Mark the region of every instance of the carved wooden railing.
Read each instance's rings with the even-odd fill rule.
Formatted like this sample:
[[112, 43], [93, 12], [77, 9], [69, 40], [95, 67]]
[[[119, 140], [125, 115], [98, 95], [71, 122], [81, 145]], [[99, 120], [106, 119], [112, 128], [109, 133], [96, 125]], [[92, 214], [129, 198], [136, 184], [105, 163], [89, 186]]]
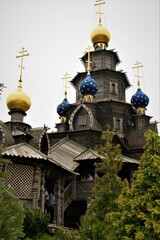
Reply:
[[69, 206], [73, 199], [78, 200], [86, 200], [87, 198], [92, 196], [92, 190], [94, 186], [94, 181], [76, 181], [74, 180], [65, 188], [64, 193], [64, 211]]
[[28, 206], [32, 206], [33, 197], [18, 197], [20, 201], [21, 199], [21, 201], [25, 207], [26, 204]]
[[72, 201], [74, 197], [74, 184], [75, 186], [74, 181], [73, 181], [65, 188], [64, 193], [64, 210], [66, 210], [66, 209]]

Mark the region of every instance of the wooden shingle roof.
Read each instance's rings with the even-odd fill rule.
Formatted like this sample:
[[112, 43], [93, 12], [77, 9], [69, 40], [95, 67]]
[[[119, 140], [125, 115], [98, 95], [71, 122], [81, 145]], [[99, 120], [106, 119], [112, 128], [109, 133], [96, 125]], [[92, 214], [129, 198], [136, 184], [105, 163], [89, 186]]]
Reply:
[[97, 158], [101, 158], [100, 157], [96, 152], [89, 148], [90, 149], [88, 149], [73, 159], [76, 161], [89, 160], [96, 160]]
[[21, 143], [19, 144], [13, 145], [9, 147], [5, 148], [5, 149], [2, 153], [3, 156], [16, 157], [32, 158], [34, 159], [47, 160], [47, 156], [41, 152], [29, 145], [30, 144], [25, 143]]
[[70, 170], [74, 171], [79, 165], [79, 163], [73, 160], [76, 158], [76, 157], [85, 151], [86, 151], [86, 148], [83, 146], [79, 144], [74, 141], [67, 138], [64, 138], [50, 148], [48, 155], [49, 158], [54, 160], [54, 161], [58, 162], [63, 166], [64, 166], [69, 170]]

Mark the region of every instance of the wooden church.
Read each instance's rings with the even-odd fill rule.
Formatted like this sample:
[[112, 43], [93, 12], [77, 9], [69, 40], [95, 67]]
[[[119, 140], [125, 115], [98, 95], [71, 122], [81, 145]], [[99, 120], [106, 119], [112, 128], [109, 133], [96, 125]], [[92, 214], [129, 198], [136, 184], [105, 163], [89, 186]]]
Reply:
[[[137, 168], [139, 159], [143, 151], [143, 147], [145, 143], [144, 132], [148, 129], [158, 132], [156, 122], [150, 122], [151, 117], [146, 114], [146, 108], [149, 103], [149, 97], [141, 90], [140, 83], [139, 68], [143, 66], [137, 61], [134, 66], [137, 71], [138, 80], [137, 83], [137, 91], [131, 98], [131, 103], [126, 102], [126, 90], [130, 85], [127, 75], [122, 71], [117, 71], [116, 68], [120, 61], [118, 54], [113, 50], [108, 50], [108, 44], [110, 40], [110, 32], [103, 26], [100, 8], [103, 0], [97, 0], [95, 4], [99, 7], [98, 18], [98, 24], [91, 34], [91, 41], [94, 49], [88, 48], [81, 60], [84, 66], [84, 72], [80, 72], [71, 80], [71, 84], [75, 87], [76, 93], [76, 99], [74, 103], [70, 104], [67, 99], [67, 94], [66, 87], [63, 101], [57, 106], [57, 112], [60, 118], [60, 122], [56, 124], [56, 132], [49, 133], [46, 126], [34, 128], [23, 121], [27, 111], [31, 105], [31, 99], [23, 90], [22, 74], [24, 57], [28, 56], [27, 52], [23, 47], [18, 58], [21, 58], [20, 73], [17, 90], [9, 95], [6, 101], [7, 106], [9, 110], [10, 120], [7, 122], [0, 121], [0, 146], [3, 150], [2, 154], [3, 158], [11, 160], [11, 163], [3, 163], [0, 167], [8, 171], [8, 177], [5, 182], [6, 187], [11, 186], [15, 196], [22, 200], [24, 205], [29, 205], [33, 208], [39, 207], [45, 211], [45, 189], [53, 192], [55, 197], [54, 216], [54, 223], [59, 226], [76, 227], [81, 215], [85, 213], [87, 197], [91, 196], [94, 183], [95, 170], [94, 165], [95, 161], [100, 161], [100, 158], [94, 149], [96, 145], [100, 142], [101, 135], [108, 124], [115, 133], [115, 142], [121, 145], [124, 163], [120, 174], [131, 182], [133, 171]], [[69, 77], [66, 73], [64, 76], [66, 82]]]

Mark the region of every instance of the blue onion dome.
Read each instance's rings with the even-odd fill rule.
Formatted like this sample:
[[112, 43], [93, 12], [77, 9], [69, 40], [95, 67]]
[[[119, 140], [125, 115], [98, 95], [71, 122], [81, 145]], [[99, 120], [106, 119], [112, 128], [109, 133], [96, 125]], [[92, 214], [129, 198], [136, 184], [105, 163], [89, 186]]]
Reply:
[[133, 105], [135, 109], [141, 109], [139, 108], [145, 109], [145, 108], [149, 103], [149, 99], [147, 95], [143, 93], [141, 89], [139, 88], [138, 88], [136, 93], [132, 96], [131, 100], [131, 104]]
[[62, 116], [64, 112], [70, 105], [67, 99], [68, 98], [64, 98], [64, 101], [63, 99], [62, 103], [57, 106], [57, 113], [61, 116]]
[[81, 92], [81, 93], [83, 96], [88, 95], [94, 96], [97, 93], [99, 86], [95, 80], [91, 77], [92, 76], [88, 74], [85, 79], [81, 82], [79, 88]]

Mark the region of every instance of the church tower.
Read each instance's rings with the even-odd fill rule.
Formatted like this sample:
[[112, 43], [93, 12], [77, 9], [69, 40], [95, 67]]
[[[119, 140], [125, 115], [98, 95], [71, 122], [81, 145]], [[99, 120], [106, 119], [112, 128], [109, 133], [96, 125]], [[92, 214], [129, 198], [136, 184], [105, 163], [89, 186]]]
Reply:
[[[90, 47], [87, 48], [87, 52], [82, 56], [81, 60], [85, 68], [85, 72], [79, 72], [71, 81], [71, 83], [74, 87], [76, 91], [76, 100], [74, 104], [70, 104], [63, 112], [66, 117], [66, 122], [62, 123], [56, 125], [57, 132], [50, 135], [51, 142], [55, 143], [55, 141], [68, 135], [73, 140], [87, 147], [93, 148], [99, 141], [101, 133], [105, 130], [107, 125], [116, 132], [117, 141], [119, 142], [122, 147], [124, 154], [131, 157], [135, 157], [138, 153], [143, 151], [143, 146], [145, 142], [144, 136], [144, 132], [149, 128], [156, 132], [156, 123], [150, 123], [150, 117], [145, 114], [146, 107], [149, 102], [149, 98], [144, 94], [140, 88], [139, 80], [138, 83], [138, 89], [136, 94], [132, 98], [130, 104], [126, 100], [126, 91], [131, 85], [125, 72], [117, 70], [117, 66], [120, 62], [118, 54], [113, 50], [108, 49], [109, 42], [111, 38], [110, 32], [103, 25], [101, 16], [102, 14], [101, 7], [104, 1], [100, 0], [96, 0], [95, 6], [98, 7], [98, 26], [92, 30], [90, 38], [93, 45], [93, 49]], [[138, 70], [142, 66], [137, 62], [134, 67]], [[65, 123], [65, 129], [59, 126]], [[138, 96], [141, 98], [139, 103]]]
[[29, 96], [23, 91], [22, 86], [22, 73], [24, 68], [23, 65], [24, 57], [29, 55], [26, 49], [25, 51], [23, 47], [21, 52], [18, 52], [22, 55], [17, 56], [17, 58], [21, 58], [21, 64], [19, 65], [20, 69], [20, 77], [18, 83], [18, 87], [16, 91], [10, 94], [7, 98], [6, 102], [7, 106], [10, 111], [9, 113], [11, 116], [11, 121], [15, 121], [13, 120], [19, 121], [23, 121], [23, 116], [27, 115], [26, 114], [26, 111], [28, 111], [31, 105], [31, 100]]
[[57, 124], [58, 131], [66, 131], [68, 128], [68, 120], [66, 115], [65, 112], [69, 107], [70, 105], [67, 98], [67, 82], [70, 77], [70, 75], [66, 72], [63, 77], [62, 80], [64, 80], [64, 98], [62, 102], [57, 106], [57, 113], [59, 114], [60, 124]]
[[20, 55], [15, 57], [20, 58], [21, 58], [21, 62], [19, 66], [20, 68], [20, 78], [19, 78], [17, 90], [8, 95], [7, 99], [6, 100], [6, 104], [9, 110], [9, 115], [11, 115], [11, 119], [7, 124], [11, 127], [13, 131], [16, 131], [16, 136], [23, 135], [24, 135], [24, 133], [31, 128], [31, 126], [24, 122], [23, 119], [27, 114], [26, 113], [30, 108], [31, 104], [31, 100], [29, 96], [23, 91], [22, 80], [22, 75], [24, 67], [24, 57], [29, 56], [29, 54], [23, 47], [22, 50], [18, 53], [20, 53]]
[[31, 106], [31, 98], [23, 91], [22, 84], [23, 60], [28, 54], [24, 47], [17, 58], [21, 58], [20, 71], [20, 76], [17, 90], [9, 95], [6, 102], [11, 116], [10, 121], [4, 123], [0, 120], [0, 145], [4, 148], [3, 155], [5, 159], [9, 159], [14, 163], [9, 166], [9, 169], [11, 178], [7, 179], [7, 185], [10, 185], [14, 190], [14, 194], [26, 204], [30, 205], [34, 208], [40, 207], [44, 211], [45, 203], [45, 190], [53, 191], [55, 196], [54, 217], [55, 223], [59, 226], [63, 225], [72, 227], [78, 224], [81, 215], [86, 211], [87, 205], [87, 198], [93, 196], [92, 190], [95, 185], [94, 180], [97, 173], [95, 170], [95, 162], [101, 161], [101, 157], [93, 148], [100, 143], [102, 132], [105, 131], [108, 125], [115, 132], [114, 141], [120, 144], [122, 151], [123, 164], [122, 169], [119, 173], [119, 177], [127, 178], [131, 185], [133, 177], [133, 172], [137, 167], [145, 142], [144, 134], [147, 129], [157, 131], [156, 123], [150, 123], [151, 117], [146, 115], [146, 108], [149, 103], [149, 98], [142, 90], [140, 84], [140, 75], [139, 70], [143, 66], [137, 61], [132, 68], [136, 70], [137, 83], [138, 87], [136, 92], [131, 98], [131, 103], [126, 101], [126, 90], [131, 86], [126, 74], [122, 71], [117, 71], [117, 66], [120, 62], [117, 52], [108, 48], [111, 37], [110, 33], [104, 25], [101, 17], [103, 13], [101, 8], [104, 3], [104, 0], [96, 0], [95, 7], [98, 7], [98, 21], [97, 25], [91, 32], [90, 39], [93, 47], [88, 46], [81, 60], [84, 67], [84, 72], [78, 72], [71, 82], [76, 92], [76, 98], [74, 103], [69, 103], [67, 93], [67, 82], [70, 77], [68, 73], [65, 73], [62, 79], [64, 82], [64, 95], [61, 102], [57, 107], [57, 113], [59, 116], [59, 121], [56, 125], [57, 132], [47, 132], [48, 128], [46, 126], [39, 128], [33, 128], [22, 120]]
[[139, 68], [142, 68], [143, 66], [142, 64], [137, 61], [132, 68], [136, 69], [137, 71], [137, 72], [136, 76], [138, 80], [137, 81], [138, 88], [136, 92], [132, 97], [131, 99], [131, 103], [133, 106], [136, 112], [135, 116], [134, 117], [135, 128], [138, 130], [139, 128], [139, 130], [147, 127], [149, 124], [150, 117], [145, 115], [146, 108], [149, 103], [149, 99], [147, 95], [141, 90], [140, 83], [140, 79], [141, 77], [139, 73]]

